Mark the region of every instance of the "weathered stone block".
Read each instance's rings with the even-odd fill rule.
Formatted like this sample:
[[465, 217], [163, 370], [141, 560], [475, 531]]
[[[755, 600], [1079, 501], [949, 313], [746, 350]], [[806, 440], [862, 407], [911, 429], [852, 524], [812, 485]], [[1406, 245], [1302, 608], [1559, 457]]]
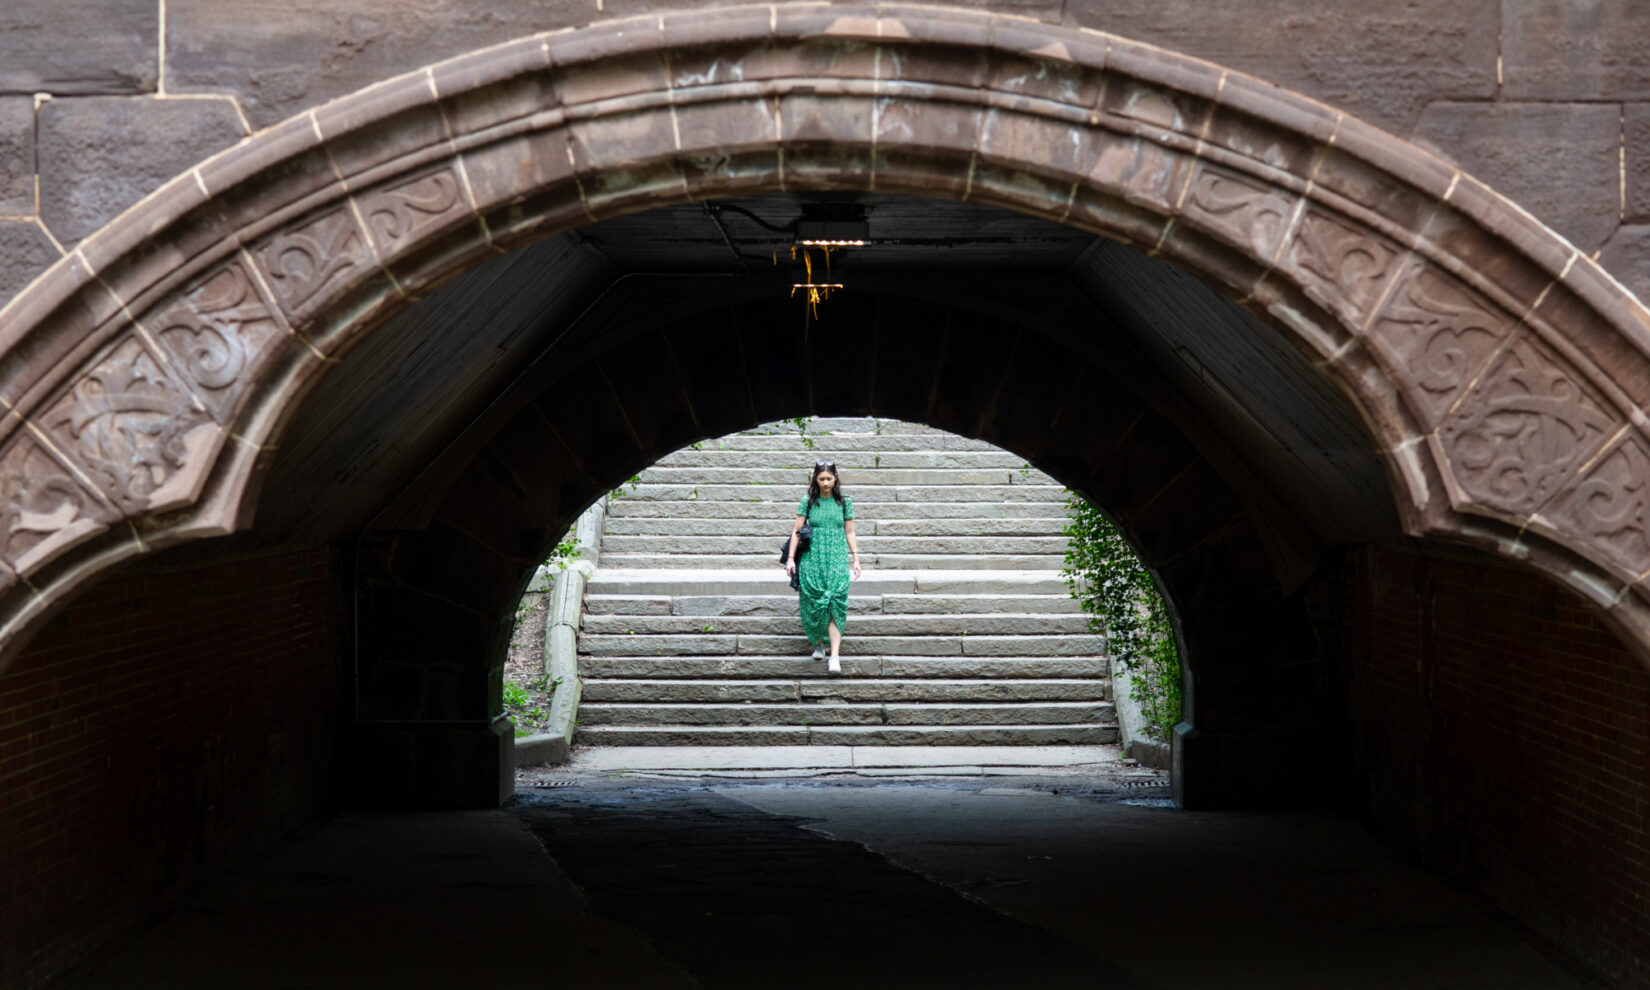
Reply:
[[1623, 225], [1606, 243], [1598, 260], [1601, 266], [1637, 295], [1641, 301], [1650, 300], [1650, 225]]
[[58, 250], [41, 228], [34, 221], [0, 221], [0, 308], [25, 286], [60, 257]]
[[1650, 103], [1628, 104], [1624, 109], [1624, 149], [1625, 187], [1624, 220], [1630, 223], [1650, 221]]
[[38, 158], [41, 177], [41, 217], [53, 234], [66, 244], [80, 240], [174, 176], [244, 136], [244, 128], [229, 101], [109, 97], [50, 101], [39, 108]]
[[32, 216], [35, 212], [35, 190], [34, 185], [35, 163], [34, 105], [31, 97], [0, 97], [0, 216]]
[[595, 14], [595, 5], [586, 0], [540, 0], [480, 6], [449, 0], [414, 5], [388, 0], [345, 0], [320, 6], [253, 3], [246, 0], [170, 0], [167, 6], [167, 82], [169, 91], [204, 91], [237, 94], [255, 126], [262, 127], [378, 81], [447, 58], [537, 32], [589, 21]]
[[1489, 98], [1495, 93], [1495, 64], [1500, 18], [1499, 5], [1492, 0], [1420, 7], [1403, 0], [1371, 0], [1355, 4], [1302, 5], [1291, 0], [1269, 0], [1240, 4], [1126, 0], [1122, 2], [1067, 4], [1066, 21], [1115, 33], [1216, 62], [1314, 97], [1396, 133], [1405, 134], [1431, 99]]
[[1495, 104], [1435, 103], [1427, 108], [1414, 132], [1415, 141], [1432, 147], [1495, 190], [1518, 203], [1587, 253], [1596, 249], [1615, 228], [1619, 215], [1620, 109], [1615, 106], [1587, 104]]
[[1504, 0], [1502, 53], [1505, 96], [1512, 99], [1576, 100], [1650, 99], [1650, 12], [1640, 0]]
[[159, 65], [157, 49], [159, 6], [154, 0], [10, 0], [0, 11], [0, 93], [31, 94], [43, 92], [57, 95], [106, 94], [132, 94], [155, 91]]

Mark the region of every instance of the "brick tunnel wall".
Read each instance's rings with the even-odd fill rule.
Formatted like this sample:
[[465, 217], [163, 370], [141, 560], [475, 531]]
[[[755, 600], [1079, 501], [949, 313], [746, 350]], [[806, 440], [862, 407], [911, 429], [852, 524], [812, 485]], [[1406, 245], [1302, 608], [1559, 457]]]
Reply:
[[1470, 887], [1616, 984], [1639, 986], [1650, 980], [1650, 904], [1650, 846], [1645, 817], [1650, 793], [1650, 677], [1577, 597], [1542, 578], [1509, 567], [1367, 549], [1354, 558], [1350, 618], [1353, 747], [1362, 802], [1379, 829], [1448, 878]]
[[164, 573], [121, 576], [100, 584], [56, 619], [0, 678], [0, 867], [8, 897], [0, 902], [0, 987], [32, 987], [77, 960], [210, 871], [245, 857], [314, 816], [324, 802], [336, 729], [344, 626], [339, 568], [332, 552], [302, 550]]

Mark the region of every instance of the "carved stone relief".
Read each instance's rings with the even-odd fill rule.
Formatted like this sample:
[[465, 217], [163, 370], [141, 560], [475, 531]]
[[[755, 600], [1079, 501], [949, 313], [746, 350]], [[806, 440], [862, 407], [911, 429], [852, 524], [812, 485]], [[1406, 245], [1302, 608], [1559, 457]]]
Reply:
[[1526, 333], [1510, 344], [1466, 401], [1462, 402], [1438, 430], [1447, 466], [1464, 492], [1483, 506], [1513, 520], [1526, 518], [1550, 499], [1581, 464], [1617, 431], [1620, 425], [1601, 398], [1574, 371]]
[[1361, 327], [1391, 276], [1402, 254], [1397, 245], [1310, 206], [1304, 213], [1281, 265], [1299, 280], [1308, 295], [1352, 327]]
[[423, 231], [442, 222], [465, 205], [456, 173], [450, 167], [364, 194], [361, 198], [362, 213], [382, 257], [392, 255]]
[[255, 247], [253, 252], [281, 308], [295, 319], [301, 320], [313, 314], [327, 298], [329, 289], [347, 281], [356, 273], [373, 265], [371, 250], [355, 221], [351, 208], [344, 204], [298, 226], [281, 231]]
[[28, 432], [18, 431], [0, 454], [0, 555], [17, 573], [29, 574], [62, 553], [106, 530], [116, 516], [115, 511], [77, 481], [66, 467]]
[[245, 392], [248, 380], [268, 349], [286, 336], [240, 263], [232, 263], [211, 274], [144, 323], [164, 345], [175, 367], [195, 386], [195, 392], [220, 424], [229, 422], [237, 399]]
[[1513, 330], [1515, 320], [1442, 271], [1419, 260], [1408, 265], [1367, 334], [1372, 345], [1397, 376], [1418, 386], [1407, 390], [1415, 414], [1429, 428], [1436, 426]]
[[1259, 259], [1271, 258], [1282, 236], [1296, 199], [1284, 191], [1204, 163], [1194, 176], [1183, 208], [1187, 216], [1202, 226], [1208, 228], [1230, 243], [1242, 246]]
[[1559, 496], [1551, 507], [1549, 524], [1560, 531], [1571, 529], [1586, 534], [1624, 571], [1636, 578], [1650, 571], [1650, 452], [1641, 436], [1629, 435], [1588, 469], [1576, 484]]
[[46, 428], [61, 449], [76, 459], [114, 505], [129, 516], [192, 502], [224, 434], [182, 384], [175, 379], [135, 333], [129, 333], [117, 341], [56, 399], [43, 419]]

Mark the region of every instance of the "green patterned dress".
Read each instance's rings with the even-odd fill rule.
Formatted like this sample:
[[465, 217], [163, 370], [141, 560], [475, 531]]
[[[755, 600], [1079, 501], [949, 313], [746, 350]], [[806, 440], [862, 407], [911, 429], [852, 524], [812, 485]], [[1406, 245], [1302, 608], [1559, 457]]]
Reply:
[[798, 570], [800, 611], [804, 631], [810, 642], [817, 643], [828, 639], [828, 625], [834, 619], [839, 630], [845, 632], [850, 579], [849, 552], [845, 531], [845, 521], [854, 519], [852, 499], [844, 499], [845, 505], [832, 498], [822, 499], [809, 511], [809, 497], [805, 496], [798, 502], [797, 515], [809, 517], [812, 528], [811, 548], [801, 556]]

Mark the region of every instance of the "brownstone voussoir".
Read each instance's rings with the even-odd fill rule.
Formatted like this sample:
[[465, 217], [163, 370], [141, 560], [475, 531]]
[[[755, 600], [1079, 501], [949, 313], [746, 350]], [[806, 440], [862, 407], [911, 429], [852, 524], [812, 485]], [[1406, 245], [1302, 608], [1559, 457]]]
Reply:
[[[630, 18], [519, 39], [387, 81], [273, 127], [193, 168], [99, 231], [0, 312], [0, 399], [14, 410], [0, 429], [0, 491], [27, 495], [0, 523], [0, 651], [14, 652], [21, 636], [71, 588], [124, 554], [242, 525], [270, 444], [329, 363], [403, 304], [491, 253], [594, 220], [687, 199], [782, 190], [879, 190], [954, 197], [1016, 209], [1134, 244], [1216, 283], [1277, 328], [1349, 396], [1385, 455], [1401, 516], [1411, 533], [1476, 542], [1548, 570], [1561, 582], [1616, 590], [1591, 597], [1623, 627], [1650, 638], [1644, 596], [1621, 592], [1650, 572], [1650, 544], [1616, 523], [1650, 478], [1643, 409], [1650, 400], [1650, 326], [1643, 306], [1531, 216], [1445, 162], [1333, 109], [1206, 62], [1105, 34], [955, 8], [826, 4], [720, 7]], [[134, 474], [78, 388], [134, 373], [150, 394], [142, 434], [171, 442], [154, 471]]]

